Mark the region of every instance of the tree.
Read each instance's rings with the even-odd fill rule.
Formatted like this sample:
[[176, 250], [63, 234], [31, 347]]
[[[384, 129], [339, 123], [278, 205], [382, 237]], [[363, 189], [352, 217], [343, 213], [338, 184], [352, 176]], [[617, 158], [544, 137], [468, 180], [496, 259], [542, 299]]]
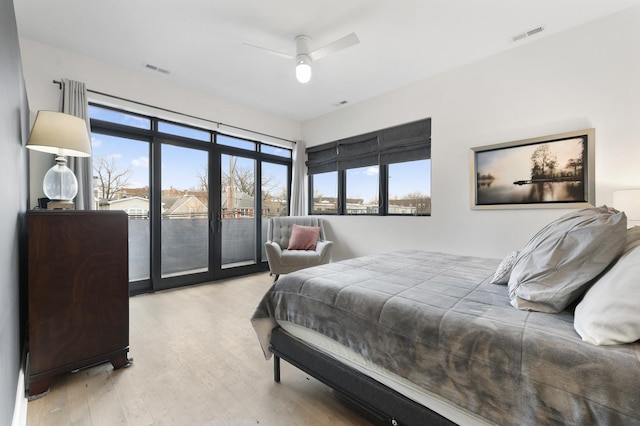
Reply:
[[402, 198], [406, 199], [427, 199], [431, 198], [429, 196], [418, 191], [414, 192], [412, 192], [407, 194]]
[[100, 157], [96, 165], [94, 165], [94, 170], [97, 180], [97, 186], [101, 194], [101, 199], [111, 200], [122, 190], [127, 187], [131, 171], [128, 169], [123, 170], [118, 168], [117, 164], [114, 157]]
[[199, 186], [198, 190], [209, 193], [208, 192], [208, 169], [206, 165], [202, 166], [202, 171], [197, 173], [198, 182]]
[[575, 158], [577, 159], [572, 159], [568, 160], [566, 168], [573, 168], [574, 172], [574, 176], [576, 176], [578, 167], [582, 167], [582, 158]]
[[[230, 156], [229, 161], [229, 171], [222, 170], [222, 188], [229, 188], [233, 191], [237, 190], [252, 197], [255, 197], [255, 171], [253, 167], [246, 167], [238, 166], [236, 157]], [[267, 175], [263, 174], [260, 188], [263, 201], [267, 199], [278, 189], [282, 192], [280, 183], [277, 178], [271, 175]], [[286, 192], [286, 186], [284, 191]]]
[[531, 157], [532, 164], [531, 173], [532, 178], [538, 176], [545, 176], [545, 169], [551, 171], [557, 167], [557, 156], [549, 151], [549, 146], [545, 144], [538, 147], [534, 152]]

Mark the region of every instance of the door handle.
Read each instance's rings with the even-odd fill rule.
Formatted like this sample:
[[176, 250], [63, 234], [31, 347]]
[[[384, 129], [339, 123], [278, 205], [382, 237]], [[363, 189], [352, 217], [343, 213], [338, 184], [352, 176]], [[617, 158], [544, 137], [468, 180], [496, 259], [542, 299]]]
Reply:
[[221, 231], [222, 223], [221, 214], [222, 213], [218, 212], [215, 214], [215, 218], [210, 221], [211, 233], [215, 234], [219, 233]]

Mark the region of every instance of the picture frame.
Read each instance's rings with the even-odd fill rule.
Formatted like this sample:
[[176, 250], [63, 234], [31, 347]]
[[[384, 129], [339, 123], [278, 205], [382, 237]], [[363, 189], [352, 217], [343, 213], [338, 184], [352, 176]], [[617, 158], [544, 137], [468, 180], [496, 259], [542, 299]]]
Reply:
[[471, 148], [471, 209], [577, 208], [591, 207], [595, 205], [595, 128], [581, 130], [479, 147]]

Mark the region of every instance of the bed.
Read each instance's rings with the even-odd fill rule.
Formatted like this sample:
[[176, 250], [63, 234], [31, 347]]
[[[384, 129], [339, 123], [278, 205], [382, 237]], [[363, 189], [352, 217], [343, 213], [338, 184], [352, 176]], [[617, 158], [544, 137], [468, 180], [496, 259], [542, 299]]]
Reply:
[[[623, 307], [615, 311], [635, 312], [639, 287], [626, 277], [640, 261], [640, 230], [626, 231], [626, 218], [607, 209], [596, 230], [583, 228], [594, 225], [594, 207], [588, 216], [571, 213], [573, 219], [553, 223], [565, 237], [550, 244], [563, 255], [560, 261], [557, 253], [533, 257], [530, 253], [541, 252], [551, 233], [541, 231], [517, 254], [501, 260], [413, 250], [376, 254], [310, 268], [281, 277], [263, 297], [251, 320], [267, 359], [274, 355], [274, 379], [279, 380], [279, 362], [281, 358], [321, 380], [381, 420], [390, 424], [608, 424], [640, 425], [640, 324], [624, 318], [622, 330], [627, 343], [594, 342], [588, 332], [593, 327], [580, 317], [584, 329], [577, 333], [577, 315], [588, 311], [587, 318], [604, 317], [612, 307], [601, 300], [624, 281], [635, 293], [622, 299]], [[540, 289], [540, 274], [531, 274], [531, 259], [539, 263], [546, 255], [554, 261], [551, 277], [557, 281], [570, 276], [569, 284], [552, 292], [566, 300], [565, 307], [531, 296], [531, 287]], [[593, 290], [599, 305], [579, 308]], [[567, 254], [568, 245], [581, 245], [582, 255]], [[576, 288], [574, 275], [586, 281], [579, 292]], [[532, 287], [522, 278], [534, 276]], [[584, 272], [594, 264], [601, 264], [590, 273]], [[585, 246], [585, 232], [593, 240]], [[584, 247], [590, 247], [592, 252], [585, 256]], [[579, 269], [570, 275], [565, 268]]]

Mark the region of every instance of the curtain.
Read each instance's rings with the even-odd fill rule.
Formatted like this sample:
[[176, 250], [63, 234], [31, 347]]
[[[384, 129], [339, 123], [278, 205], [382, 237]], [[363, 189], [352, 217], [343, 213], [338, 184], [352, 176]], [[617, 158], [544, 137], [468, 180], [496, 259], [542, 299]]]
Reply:
[[297, 141], [293, 151], [293, 164], [291, 190], [290, 213], [293, 216], [303, 216], [307, 215], [307, 192], [305, 188], [305, 146], [303, 141]]
[[336, 171], [337, 169], [337, 141], [317, 146], [311, 147], [306, 150], [308, 158], [306, 163], [309, 174], [316, 174], [325, 172]]
[[426, 119], [413, 122], [385, 129], [379, 132], [379, 155], [380, 164], [389, 164], [416, 160], [431, 159], [431, 119]]
[[307, 150], [308, 159], [307, 164], [309, 174], [315, 174], [375, 165], [381, 165], [425, 159], [431, 159], [431, 118], [424, 119], [328, 143], [312, 147]]
[[348, 138], [337, 141], [338, 151], [338, 170], [344, 170], [354, 168], [377, 165], [378, 163], [378, 136], [375, 132], [361, 135]]
[[[91, 157], [68, 157], [68, 166], [74, 173], [78, 181], [78, 193], [75, 199], [75, 208], [79, 210], [90, 210], [94, 209], [93, 193], [93, 170]], [[89, 134], [90, 130], [88, 112], [88, 104], [86, 87], [84, 83], [67, 79], [62, 79], [62, 91], [60, 111], [72, 115], [79, 117], [85, 120]]]

